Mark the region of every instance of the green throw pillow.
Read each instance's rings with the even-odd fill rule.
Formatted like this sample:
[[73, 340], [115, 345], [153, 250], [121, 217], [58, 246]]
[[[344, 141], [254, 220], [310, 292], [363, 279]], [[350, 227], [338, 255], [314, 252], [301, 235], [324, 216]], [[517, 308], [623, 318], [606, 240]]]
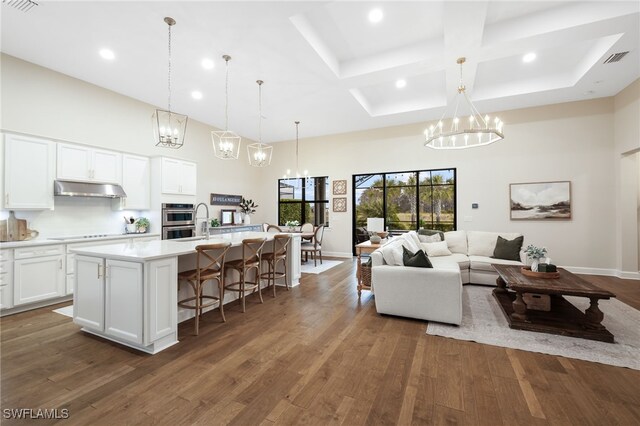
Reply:
[[444, 242], [445, 238], [445, 237], [443, 232], [439, 230], [423, 229], [419, 229], [418, 231], [418, 235], [432, 236], [433, 235], [439, 234], [441, 239], [439, 240]]
[[520, 261], [520, 253], [523, 242], [524, 237], [522, 236], [516, 238], [512, 240], [507, 240], [499, 236], [498, 236], [495, 249], [492, 257], [494, 258], [506, 260]]
[[430, 261], [428, 257], [422, 249], [421, 249], [414, 253], [409, 250], [403, 246], [403, 262], [404, 266], [415, 267], [430, 268], [434, 268]]

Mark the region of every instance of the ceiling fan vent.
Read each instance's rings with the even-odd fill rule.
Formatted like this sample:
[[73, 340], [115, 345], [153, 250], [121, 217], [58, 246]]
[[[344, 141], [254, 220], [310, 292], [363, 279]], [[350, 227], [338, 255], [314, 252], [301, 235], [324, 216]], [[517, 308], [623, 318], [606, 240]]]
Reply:
[[38, 6], [38, 3], [35, 2], [31, 0], [2, 0], [2, 3], [15, 8], [23, 12], [27, 12], [33, 8], [34, 6]]
[[618, 62], [624, 58], [629, 52], [630, 51], [624, 51], [626, 52], [621, 52], [612, 54], [602, 63], [606, 64], [611, 63]]

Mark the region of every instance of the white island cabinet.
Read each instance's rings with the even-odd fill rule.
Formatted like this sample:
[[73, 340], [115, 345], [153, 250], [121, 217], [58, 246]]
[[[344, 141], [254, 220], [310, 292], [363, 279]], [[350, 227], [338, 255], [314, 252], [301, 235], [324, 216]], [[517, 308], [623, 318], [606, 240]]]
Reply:
[[[184, 241], [174, 240], [135, 242], [98, 246], [71, 248], [75, 255], [74, 322], [83, 327], [82, 330], [145, 352], [154, 354], [178, 342], [178, 322], [193, 317], [194, 311], [178, 311], [178, 272], [193, 268], [195, 264], [195, 247], [201, 244], [210, 244], [227, 241], [233, 244], [227, 255], [227, 260], [241, 258], [243, 239], [263, 237], [268, 239], [264, 252], [270, 251], [274, 234], [259, 232], [240, 232], [212, 237], [208, 240], [194, 240]], [[287, 269], [291, 286], [297, 285], [300, 277], [300, 235], [292, 234], [293, 241], [288, 254]], [[232, 301], [236, 294], [225, 294], [225, 303]]]
[[177, 267], [175, 258], [156, 260], [143, 263], [132, 261], [126, 261], [81, 255], [77, 255], [74, 294], [74, 322], [84, 327], [83, 330], [109, 338], [116, 341], [150, 353], [155, 353], [177, 342], [177, 300], [176, 283]]

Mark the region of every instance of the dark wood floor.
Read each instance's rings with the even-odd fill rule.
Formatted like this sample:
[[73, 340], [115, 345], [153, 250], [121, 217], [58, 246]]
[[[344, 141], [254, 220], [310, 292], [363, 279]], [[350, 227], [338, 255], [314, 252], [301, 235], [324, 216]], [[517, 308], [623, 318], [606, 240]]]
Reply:
[[[67, 408], [70, 418], [63, 423], [83, 425], [106, 424], [295, 424], [440, 424], [519, 425], [572, 424], [579, 425], [640, 424], [640, 371], [426, 335], [426, 322], [379, 316], [367, 291], [359, 302], [355, 289], [354, 262], [348, 261], [321, 275], [305, 275], [300, 286], [288, 292], [280, 290], [276, 299], [268, 295], [261, 306], [254, 297], [243, 315], [236, 304], [225, 309], [228, 322], [223, 324], [217, 311], [205, 314], [198, 338], [191, 335], [192, 321], [180, 325], [180, 344], [152, 357], [84, 334], [69, 319], [46, 308], [1, 319], [1, 408]], [[591, 281], [617, 293], [622, 301], [640, 309], [640, 282], [588, 276]], [[51, 420], [39, 420], [37, 424], [49, 424]]]

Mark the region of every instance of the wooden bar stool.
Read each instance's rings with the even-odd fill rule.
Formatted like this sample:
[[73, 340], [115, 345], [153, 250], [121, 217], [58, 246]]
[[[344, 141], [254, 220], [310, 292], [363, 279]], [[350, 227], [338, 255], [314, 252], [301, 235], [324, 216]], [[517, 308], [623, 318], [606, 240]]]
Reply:
[[[286, 289], [289, 290], [287, 271], [287, 257], [288, 247], [291, 240], [291, 236], [287, 234], [278, 234], [274, 236], [272, 251], [269, 253], [265, 253], [261, 256], [263, 261], [267, 262], [268, 267], [268, 271], [261, 274], [261, 278], [266, 279], [268, 288], [270, 282], [272, 282], [273, 288], [273, 296], [276, 297], [276, 279], [280, 278], [284, 278]], [[277, 272], [277, 267], [279, 263], [282, 263], [284, 271], [282, 272]]]
[[[232, 244], [227, 242], [214, 244], [200, 245], [196, 246], [196, 269], [178, 273], [178, 279], [179, 283], [186, 282], [191, 286], [195, 295], [178, 301], [178, 306], [195, 310], [195, 323], [194, 330], [196, 336], [199, 332], [199, 323], [200, 317], [204, 308], [211, 306], [218, 302], [221, 315], [224, 322], [226, 322], [223, 306], [224, 296], [224, 277], [223, 273], [225, 265], [225, 256]], [[203, 295], [204, 283], [210, 280], [216, 280], [218, 283], [219, 296]], [[209, 299], [209, 303], [204, 301]]]
[[[246, 305], [245, 300], [247, 291], [252, 290], [252, 292], [258, 291], [261, 303], [264, 303], [261, 292], [260, 283], [261, 272], [262, 250], [266, 242], [266, 238], [256, 238], [252, 239], [244, 239], [242, 242], [242, 258], [237, 260], [228, 261], [225, 266], [226, 269], [236, 270], [240, 275], [239, 281], [229, 283], [224, 285], [224, 289], [231, 291], [238, 292], [240, 296], [242, 304], [242, 312], [246, 312]], [[255, 269], [255, 281], [247, 281], [247, 275], [253, 269]]]

